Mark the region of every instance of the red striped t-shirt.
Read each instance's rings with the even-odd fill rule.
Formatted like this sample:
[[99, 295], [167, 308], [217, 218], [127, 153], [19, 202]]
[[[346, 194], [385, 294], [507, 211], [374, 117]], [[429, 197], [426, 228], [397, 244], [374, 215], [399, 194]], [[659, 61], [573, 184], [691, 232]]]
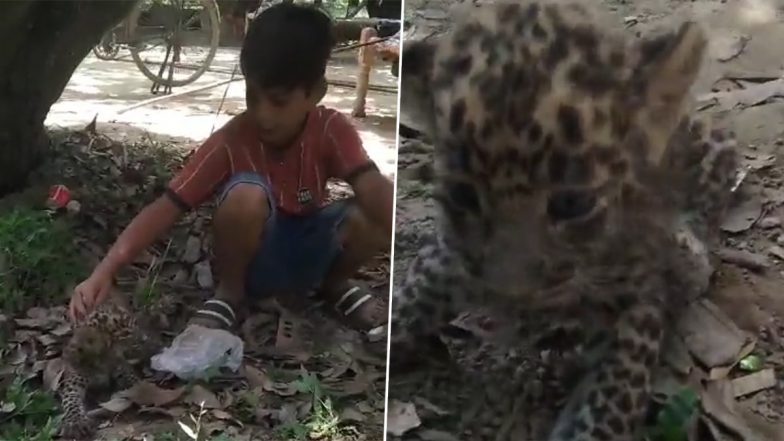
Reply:
[[187, 161], [183, 168], [170, 182], [167, 192], [178, 205], [185, 209], [196, 207], [219, 191], [228, 178], [237, 172], [254, 172], [266, 177], [271, 187], [273, 200], [281, 211], [291, 214], [306, 214], [322, 206], [327, 195], [326, 183], [329, 178], [336, 178], [351, 182], [352, 178], [365, 170], [376, 167], [367, 154], [357, 131], [348, 118], [336, 110], [320, 106], [309, 114], [304, 130], [291, 146], [281, 153], [269, 153], [259, 138], [256, 126], [247, 112], [236, 116], [208, 138]]

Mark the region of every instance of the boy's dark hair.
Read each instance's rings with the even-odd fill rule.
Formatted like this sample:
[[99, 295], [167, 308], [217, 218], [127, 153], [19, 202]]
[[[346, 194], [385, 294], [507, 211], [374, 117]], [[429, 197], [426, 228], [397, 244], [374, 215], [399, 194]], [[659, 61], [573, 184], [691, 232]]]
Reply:
[[309, 90], [324, 77], [327, 63], [334, 45], [334, 40], [331, 21], [328, 16], [314, 7], [286, 2], [272, 6], [262, 12], [249, 24], [240, 55], [240, 64], [243, 75], [260, 88], [282, 88], [289, 89], [303, 87]]

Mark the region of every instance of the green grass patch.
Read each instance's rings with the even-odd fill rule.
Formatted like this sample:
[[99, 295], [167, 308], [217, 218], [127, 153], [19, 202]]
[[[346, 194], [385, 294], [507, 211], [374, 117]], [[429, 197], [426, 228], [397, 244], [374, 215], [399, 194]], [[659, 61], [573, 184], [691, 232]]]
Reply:
[[56, 218], [48, 211], [19, 208], [0, 216], [0, 308], [7, 313], [16, 313], [35, 305], [62, 302], [65, 291], [85, 274], [85, 268], [81, 263], [74, 245], [71, 229], [64, 219]]
[[340, 419], [331, 399], [325, 392], [316, 374], [305, 372], [294, 384], [298, 392], [310, 395], [312, 402], [311, 414], [303, 421], [293, 422], [281, 426], [278, 430], [279, 435], [288, 440], [327, 439], [334, 439], [340, 437], [344, 428], [340, 424]]
[[655, 425], [648, 429], [649, 438], [653, 441], [686, 441], [688, 438], [688, 431], [691, 424], [698, 416], [700, 405], [700, 397], [695, 391], [688, 387], [684, 387], [676, 393], [668, 398], [659, 412], [658, 412]]
[[30, 386], [17, 376], [4, 390], [0, 391], [0, 439], [8, 441], [50, 441], [54, 439], [59, 423], [59, 417], [56, 417], [57, 411], [56, 401], [53, 396]]

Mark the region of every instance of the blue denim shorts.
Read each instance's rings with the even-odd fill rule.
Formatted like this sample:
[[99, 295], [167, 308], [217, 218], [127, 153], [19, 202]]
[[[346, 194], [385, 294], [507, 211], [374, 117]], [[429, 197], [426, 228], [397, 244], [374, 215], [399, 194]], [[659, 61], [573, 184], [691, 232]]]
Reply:
[[247, 270], [246, 281], [247, 294], [254, 299], [284, 293], [304, 293], [318, 287], [322, 282], [331, 266], [343, 249], [337, 233], [348, 212], [351, 200], [342, 200], [326, 205], [314, 213], [306, 216], [295, 216], [278, 211], [273, 199], [269, 184], [265, 177], [251, 172], [241, 172], [232, 176], [223, 187], [218, 199], [218, 206], [222, 203], [229, 191], [238, 184], [250, 184], [259, 186], [268, 196], [270, 214], [266, 222], [258, 249]]

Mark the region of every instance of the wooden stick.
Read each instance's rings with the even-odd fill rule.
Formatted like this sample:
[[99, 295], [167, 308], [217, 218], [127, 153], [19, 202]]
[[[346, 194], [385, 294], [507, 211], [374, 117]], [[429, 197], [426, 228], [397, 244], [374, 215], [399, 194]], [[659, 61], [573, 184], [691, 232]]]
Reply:
[[244, 80], [244, 77], [241, 76], [233, 79], [219, 81], [195, 88], [163, 96], [156, 97], [141, 101], [125, 108], [119, 110], [114, 114], [119, 115], [136, 108], [173, 98], [186, 95], [193, 93], [202, 91], [221, 86], [236, 81]]

